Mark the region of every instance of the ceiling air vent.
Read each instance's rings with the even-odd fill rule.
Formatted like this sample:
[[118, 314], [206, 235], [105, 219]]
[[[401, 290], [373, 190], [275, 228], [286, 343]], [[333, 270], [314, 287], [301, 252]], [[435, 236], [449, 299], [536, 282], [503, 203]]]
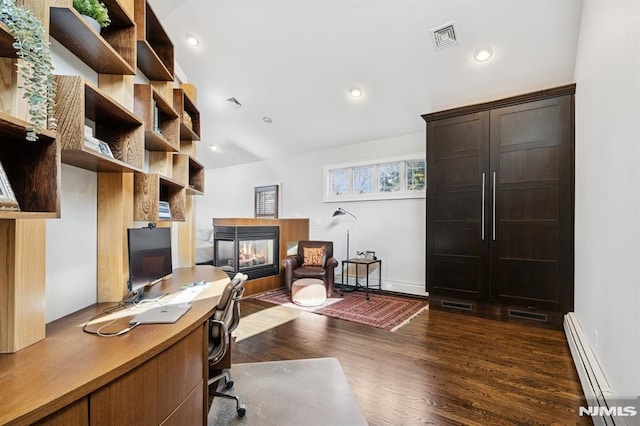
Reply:
[[457, 44], [456, 30], [454, 26], [454, 21], [444, 25], [433, 29], [431, 31], [433, 35], [436, 48], [441, 49], [453, 45]]

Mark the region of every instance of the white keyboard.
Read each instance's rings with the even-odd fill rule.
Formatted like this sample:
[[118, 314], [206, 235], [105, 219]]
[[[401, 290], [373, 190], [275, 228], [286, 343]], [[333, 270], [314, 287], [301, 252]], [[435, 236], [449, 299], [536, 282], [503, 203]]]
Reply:
[[198, 285], [200, 286], [195, 286], [187, 288], [182, 290], [171, 298], [168, 302], [168, 304], [181, 304], [190, 302], [202, 292], [207, 286], [205, 285]]

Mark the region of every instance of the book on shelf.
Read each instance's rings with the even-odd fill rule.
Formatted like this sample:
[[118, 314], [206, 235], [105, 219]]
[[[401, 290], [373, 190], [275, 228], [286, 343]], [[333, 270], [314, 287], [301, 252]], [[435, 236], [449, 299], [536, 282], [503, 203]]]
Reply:
[[152, 120], [153, 130], [157, 133], [162, 133], [159, 127], [159, 110], [156, 103], [155, 99], [152, 99], [152, 113], [153, 115]]
[[84, 145], [89, 148], [96, 151], [100, 152], [100, 148], [99, 141], [93, 137], [91, 136], [85, 135], [84, 138]]
[[169, 203], [166, 201], [159, 201], [158, 206], [158, 218], [161, 219], [171, 219], [171, 213]]

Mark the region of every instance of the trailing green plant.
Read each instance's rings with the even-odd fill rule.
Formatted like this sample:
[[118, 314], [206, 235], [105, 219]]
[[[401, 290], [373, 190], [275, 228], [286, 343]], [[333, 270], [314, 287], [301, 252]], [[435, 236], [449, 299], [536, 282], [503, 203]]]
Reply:
[[53, 113], [55, 98], [56, 86], [53, 76], [54, 69], [51, 54], [50, 45], [47, 39], [47, 33], [41, 21], [29, 10], [16, 5], [14, 0], [0, 0], [0, 20], [6, 24], [15, 40], [13, 44], [19, 59], [17, 66], [20, 78], [18, 87], [24, 91], [23, 97], [27, 100], [30, 119], [30, 124], [27, 128], [27, 141], [36, 141], [39, 133], [48, 128], [53, 130], [57, 127]]
[[73, 0], [73, 6], [79, 13], [90, 17], [94, 19], [99, 23], [102, 28], [108, 27], [111, 23], [107, 7], [101, 1], [97, 0]]

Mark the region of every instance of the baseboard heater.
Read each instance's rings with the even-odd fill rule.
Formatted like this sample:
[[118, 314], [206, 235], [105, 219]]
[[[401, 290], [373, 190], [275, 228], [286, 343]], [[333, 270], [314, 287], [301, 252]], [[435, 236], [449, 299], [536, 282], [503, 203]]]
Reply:
[[[588, 409], [591, 415], [595, 426], [606, 425], [624, 425], [627, 423], [618, 417], [614, 417], [616, 406], [615, 398], [608, 384], [603, 371], [598, 362], [594, 352], [588, 342], [575, 313], [567, 313], [564, 318], [564, 329], [570, 349], [588, 406], [583, 409]], [[590, 415], [584, 412], [580, 415]]]

